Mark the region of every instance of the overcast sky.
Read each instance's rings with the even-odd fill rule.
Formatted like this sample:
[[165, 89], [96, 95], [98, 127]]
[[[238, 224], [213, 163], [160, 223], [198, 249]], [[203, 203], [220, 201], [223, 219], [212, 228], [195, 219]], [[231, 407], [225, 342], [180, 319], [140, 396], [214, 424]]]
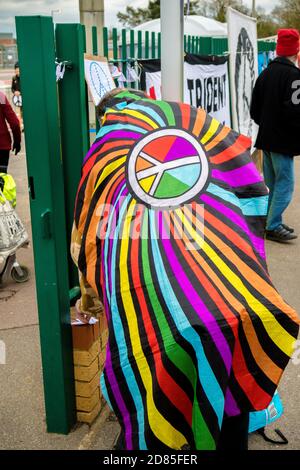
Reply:
[[[0, 0], [0, 32], [14, 31], [14, 15], [34, 15], [38, 14], [47, 15], [51, 15], [52, 10], [60, 9], [61, 13], [53, 13], [57, 22], [79, 22], [79, 0]], [[117, 22], [116, 16], [117, 12], [125, 10], [126, 6], [130, 5], [135, 7], [146, 6], [149, 0], [105, 0], [105, 20], [107, 26], [116, 26]], [[263, 7], [269, 12], [279, 0], [256, 0], [257, 5]], [[253, 0], [243, 0], [246, 4], [250, 5]]]

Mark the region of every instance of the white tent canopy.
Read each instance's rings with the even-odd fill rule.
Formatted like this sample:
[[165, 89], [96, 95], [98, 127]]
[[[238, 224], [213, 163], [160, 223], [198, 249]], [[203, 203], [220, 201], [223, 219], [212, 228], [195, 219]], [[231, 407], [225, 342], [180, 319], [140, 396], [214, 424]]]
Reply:
[[[189, 16], [185, 16], [184, 21], [184, 34], [193, 36], [226, 37], [227, 35], [227, 23], [222, 23], [211, 18], [207, 18], [202, 16], [196, 15], [191, 15]], [[144, 31], [155, 32], [157, 33], [161, 31], [160, 19], [156, 19], [144, 23], [132, 29], [136, 31]]]

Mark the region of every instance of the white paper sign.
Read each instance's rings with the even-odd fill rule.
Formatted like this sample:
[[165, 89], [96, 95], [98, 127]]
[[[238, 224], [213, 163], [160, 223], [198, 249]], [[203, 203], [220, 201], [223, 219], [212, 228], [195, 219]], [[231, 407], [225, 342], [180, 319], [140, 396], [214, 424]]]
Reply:
[[93, 56], [85, 54], [84, 59], [85, 76], [89, 91], [90, 91], [94, 104], [98, 105], [103, 96], [108, 92], [115, 88], [115, 84], [111, 74], [107, 60], [105, 57]]
[[161, 95], [161, 71], [157, 71], [157, 72], [146, 73], [146, 90], [150, 97], [154, 99], [161, 100], [162, 96]]

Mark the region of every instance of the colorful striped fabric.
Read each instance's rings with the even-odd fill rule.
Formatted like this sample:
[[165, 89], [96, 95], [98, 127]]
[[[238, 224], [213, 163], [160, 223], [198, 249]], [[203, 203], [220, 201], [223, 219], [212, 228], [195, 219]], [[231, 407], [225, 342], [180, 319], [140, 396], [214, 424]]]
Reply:
[[293, 350], [299, 322], [295, 311], [285, 303], [272, 284], [266, 265], [263, 236], [268, 197], [266, 187], [250, 158], [248, 138], [237, 134], [199, 110], [184, 104], [147, 100], [128, 92], [121, 92], [107, 113], [96, 140], [85, 160], [75, 208], [75, 225], [82, 238], [78, 267], [103, 302], [108, 320], [109, 338], [105, 367], [101, 380], [102, 391], [124, 430], [127, 449], [179, 449], [186, 445], [194, 449], [215, 450], [224, 416], [233, 416], [246, 411], [262, 410], [269, 405]]

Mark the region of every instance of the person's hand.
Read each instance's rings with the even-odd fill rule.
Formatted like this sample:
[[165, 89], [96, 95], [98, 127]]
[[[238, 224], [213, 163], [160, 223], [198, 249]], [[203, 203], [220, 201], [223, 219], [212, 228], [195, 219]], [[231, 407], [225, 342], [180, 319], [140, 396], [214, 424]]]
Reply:
[[19, 96], [20, 96], [20, 91], [15, 91], [14, 95]]
[[13, 145], [12, 150], [15, 151], [15, 155], [16, 155], [20, 152], [21, 148], [21, 143], [17, 141], [17, 142], [14, 141]]
[[86, 312], [83, 312], [81, 309], [81, 299], [78, 299], [75, 304], [76, 315], [76, 319], [81, 321], [81, 322], [86, 324], [89, 323], [91, 316], [91, 314]]

